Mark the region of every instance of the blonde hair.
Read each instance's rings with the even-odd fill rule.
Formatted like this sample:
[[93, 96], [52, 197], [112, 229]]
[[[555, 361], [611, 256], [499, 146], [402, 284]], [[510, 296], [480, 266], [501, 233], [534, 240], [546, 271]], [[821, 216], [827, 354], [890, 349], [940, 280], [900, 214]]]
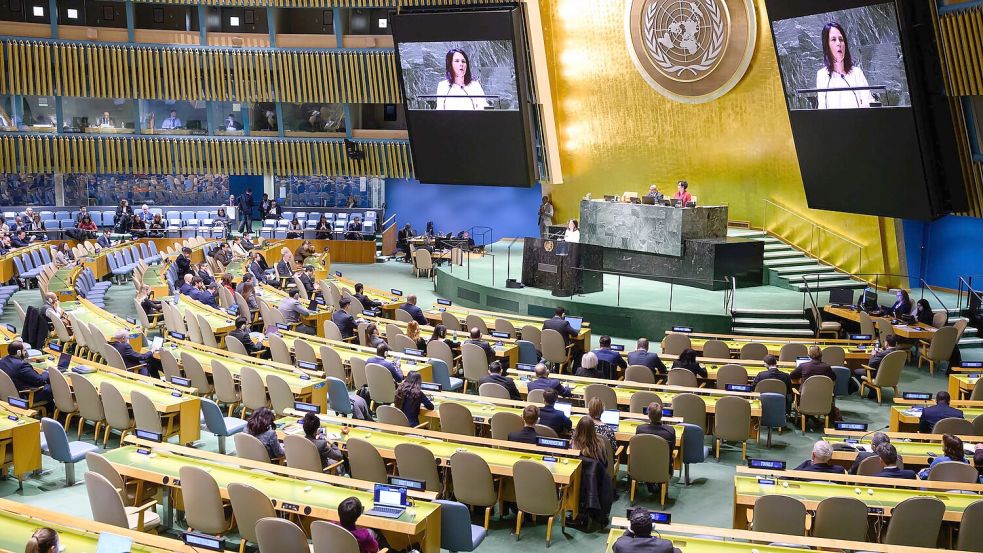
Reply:
[[410, 321], [407, 325], [406, 331], [406, 335], [411, 339], [416, 340], [420, 338], [420, 329], [418, 321]]

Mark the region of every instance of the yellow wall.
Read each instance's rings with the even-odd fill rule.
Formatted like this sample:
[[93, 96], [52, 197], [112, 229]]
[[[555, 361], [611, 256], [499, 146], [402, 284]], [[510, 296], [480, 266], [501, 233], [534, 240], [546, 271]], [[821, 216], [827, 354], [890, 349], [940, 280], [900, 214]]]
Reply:
[[[543, 11], [544, 31], [556, 109], [564, 183], [550, 188], [557, 211], [556, 221], [578, 216], [578, 200], [590, 191], [595, 197], [629, 190], [646, 191], [650, 183], [657, 183], [663, 192], [674, 191], [674, 183], [681, 178], [690, 181], [690, 190], [704, 204], [729, 204], [731, 220], [745, 220], [760, 228], [764, 223], [764, 199], [771, 199], [864, 245], [864, 272], [898, 272], [898, 260], [894, 221], [865, 216], [807, 209], [777, 67], [777, 62], [763, 2], [756, 0], [758, 27], [756, 51], [746, 75], [732, 91], [714, 102], [692, 105], [678, 103], [661, 96], [644, 81], [630, 60], [624, 34], [625, 0], [538, 0]], [[806, 247], [811, 239], [805, 224], [788, 218], [777, 225], [791, 224], [792, 239]], [[829, 239], [834, 256], [850, 266], [846, 242]], [[887, 247], [887, 264], [882, 253], [882, 238]]]

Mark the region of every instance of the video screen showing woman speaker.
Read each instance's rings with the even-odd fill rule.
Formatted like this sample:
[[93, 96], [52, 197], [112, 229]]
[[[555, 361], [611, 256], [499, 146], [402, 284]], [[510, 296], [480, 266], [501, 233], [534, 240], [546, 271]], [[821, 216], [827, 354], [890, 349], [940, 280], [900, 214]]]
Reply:
[[513, 45], [511, 41], [503, 40], [486, 41], [456, 41], [399, 43], [398, 48], [408, 109], [415, 110], [460, 111], [492, 110], [501, 111], [515, 111], [519, 110]]
[[896, 9], [892, 2], [774, 21], [772, 28], [789, 110], [846, 109], [892, 107], [910, 107], [910, 98], [901, 45]]

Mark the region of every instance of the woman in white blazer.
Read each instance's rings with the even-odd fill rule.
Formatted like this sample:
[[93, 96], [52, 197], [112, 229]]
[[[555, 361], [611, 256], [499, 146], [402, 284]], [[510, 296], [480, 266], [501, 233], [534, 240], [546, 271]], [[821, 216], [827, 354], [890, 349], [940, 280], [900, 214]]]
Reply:
[[869, 107], [875, 100], [868, 89], [835, 91], [837, 89], [860, 87], [867, 87], [868, 83], [860, 66], [854, 65], [845, 32], [838, 22], [830, 22], [825, 25], [822, 32], [822, 37], [824, 56], [824, 66], [818, 70], [816, 80], [816, 89], [826, 89], [831, 91], [818, 93], [818, 109], [844, 109]]
[[436, 93], [437, 97], [437, 110], [484, 110], [488, 105], [487, 99], [483, 97], [485, 94], [481, 85], [477, 80], [472, 78], [469, 58], [463, 50], [455, 48], [448, 51], [445, 57], [445, 71], [446, 79], [439, 82]]

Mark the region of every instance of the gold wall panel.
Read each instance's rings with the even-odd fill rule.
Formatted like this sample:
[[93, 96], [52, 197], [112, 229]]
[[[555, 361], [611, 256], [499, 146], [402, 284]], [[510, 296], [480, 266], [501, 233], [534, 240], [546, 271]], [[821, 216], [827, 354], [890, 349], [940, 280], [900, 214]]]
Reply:
[[559, 221], [578, 217], [580, 199], [589, 192], [595, 197], [632, 190], [642, 192], [655, 182], [663, 192], [675, 193], [675, 182], [685, 178], [701, 204], [729, 204], [731, 219], [748, 221], [757, 228], [764, 225], [765, 199], [769, 199], [810, 220], [830, 228], [863, 245], [864, 272], [899, 272], [899, 259], [893, 220], [808, 209], [784, 101], [776, 57], [763, 1], [756, 0], [758, 27], [756, 50], [744, 78], [727, 94], [713, 102], [697, 105], [679, 104], [658, 94], [642, 78], [629, 60], [624, 33], [624, 1], [570, 0], [539, 0], [543, 16], [564, 183], [550, 188]]
[[960, 96], [983, 95], [983, 6], [943, 14], [939, 20], [939, 32], [946, 70], [949, 76], [950, 94]]

